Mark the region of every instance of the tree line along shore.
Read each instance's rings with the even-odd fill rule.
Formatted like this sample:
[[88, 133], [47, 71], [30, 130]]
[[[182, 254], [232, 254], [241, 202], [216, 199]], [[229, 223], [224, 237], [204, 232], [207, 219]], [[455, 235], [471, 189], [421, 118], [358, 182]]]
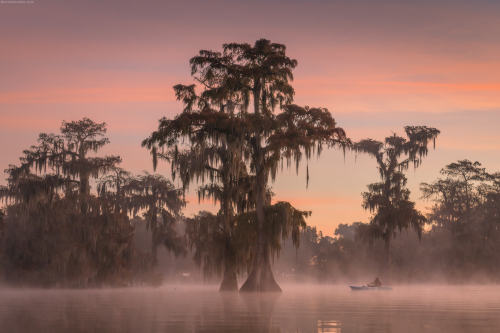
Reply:
[[[500, 255], [500, 173], [487, 171], [480, 163], [463, 159], [444, 166], [435, 182], [421, 184], [421, 195], [433, 205], [426, 215], [417, 210], [407, 187], [406, 170], [421, 166], [440, 133], [438, 129], [426, 126], [405, 126], [403, 136], [393, 134], [380, 141], [372, 139], [352, 141], [326, 108], [294, 105], [293, 72], [298, 62], [288, 56], [284, 45], [261, 39], [253, 43], [225, 43], [220, 51], [202, 50], [190, 60], [192, 83], [174, 85], [174, 92], [183, 109], [176, 117], [160, 119], [158, 126], [141, 144], [151, 153], [151, 164], [167, 163], [172, 171], [167, 175], [145, 173], [134, 175], [120, 167], [121, 157], [112, 155], [102, 157], [98, 152], [109, 143], [106, 124], [86, 118], [74, 121], [63, 121], [59, 133], [41, 133], [36, 143], [22, 152], [19, 163], [6, 168], [7, 185], [0, 188], [3, 207], [0, 211], [0, 274], [3, 282], [13, 285], [76, 287], [117, 286], [160, 283], [164, 269], [157, 250], [164, 249], [176, 256], [192, 259], [205, 277], [220, 277], [220, 291], [263, 292], [281, 291], [273, 272], [274, 258], [289, 258], [276, 263], [281, 279], [310, 280], [323, 282], [358, 278], [372, 274], [407, 282], [423, 282], [438, 276], [452, 282], [466, 282], [478, 278], [498, 283]], [[312, 212], [297, 209], [272, 192], [271, 183], [284, 168], [299, 167], [301, 162], [320, 155], [324, 149], [338, 149], [371, 156], [380, 178], [364, 191], [362, 208], [372, 213], [370, 221], [338, 226], [333, 237], [324, 236], [305, 223]], [[184, 217], [185, 193], [194, 185], [200, 199], [210, 199], [217, 203], [217, 213], [201, 211], [193, 217]]]

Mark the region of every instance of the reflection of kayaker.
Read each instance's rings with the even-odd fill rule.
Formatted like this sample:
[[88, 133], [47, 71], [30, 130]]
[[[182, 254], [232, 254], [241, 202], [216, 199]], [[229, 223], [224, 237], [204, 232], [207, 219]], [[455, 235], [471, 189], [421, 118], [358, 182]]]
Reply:
[[376, 277], [376, 279], [372, 282], [367, 285], [369, 287], [381, 287], [382, 285], [382, 283], [378, 277]]

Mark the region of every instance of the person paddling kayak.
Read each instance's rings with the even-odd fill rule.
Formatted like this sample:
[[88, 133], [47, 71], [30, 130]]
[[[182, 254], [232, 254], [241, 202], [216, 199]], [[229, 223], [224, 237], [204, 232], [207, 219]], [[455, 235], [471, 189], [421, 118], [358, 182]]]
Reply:
[[369, 287], [381, 287], [382, 285], [382, 283], [378, 277], [376, 277], [376, 279], [372, 282], [367, 285]]
[[385, 291], [392, 290], [392, 287], [388, 286], [382, 286], [382, 282], [381, 281], [377, 276], [374, 281], [365, 285], [359, 286], [349, 286], [351, 290], [355, 291], [368, 290], [383, 290]]

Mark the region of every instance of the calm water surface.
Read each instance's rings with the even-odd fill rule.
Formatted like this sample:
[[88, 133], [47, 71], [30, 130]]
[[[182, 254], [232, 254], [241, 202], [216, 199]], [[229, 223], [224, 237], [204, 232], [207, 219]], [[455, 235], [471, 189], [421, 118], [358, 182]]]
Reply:
[[164, 286], [159, 288], [145, 288], [86, 290], [36, 290], [0, 289], [0, 332], [343, 332], [500, 332], [500, 286], [398, 286], [392, 291], [372, 291], [352, 292], [345, 286], [317, 286], [285, 285], [281, 295], [223, 295], [217, 292], [215, 287]]

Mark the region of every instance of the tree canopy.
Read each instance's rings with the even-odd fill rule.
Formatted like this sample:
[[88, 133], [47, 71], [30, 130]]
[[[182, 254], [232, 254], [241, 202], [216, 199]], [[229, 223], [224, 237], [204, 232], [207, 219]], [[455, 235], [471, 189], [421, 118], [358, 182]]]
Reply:
[[[349, 144], [344, 131], [338, 127], [330, 112], [323, 108], [302, 107], [292, 104], [294, 92], [291, 82], [297, 61], [287, 56], [285, 46], [261, 38], [252, 45], [245, 43], [232, 43], [224, 44], [221, 51], [202, 50], [190, 60], [191, 72], [196, 84], [185, 85], [179, 84], [174, 87], [177, 98], [184, 103], [184, 111], [172, 120], [164, 118], [160, 120], [159, 127], [143, 143], [152, 153], [154, 166], [158, 157], [168, 159], [173, 167], [173, 176], [180, 170], [185, 170], [183, 180], [184, 185], [195, 178], [213, 177], [215, 173], [224, 170], [229, 178], [241, 180], [238, 184], [222, 181], [222, 187], [205, 187], [204, 193], [214, 196], [218, 193], [240, 191], [242, 186], [251, 197], [240, 196], [232, 205], [240, 206], [241, 201], [246, 203], [246, 209], [255, 208], [257, 232], [251, 274], [241, 290], [256, 291], [279, 290], [270, 269], [270, 240], [265, 232], [265, 207], [271, 203], [266, 201], [269, 181], [274, 180], [280, 167], [289, 166], [293, 163], [298, 167], [302, 157], [309, 158], [315, 154], [320, 154], [324, 146], [330, 147]], [[182, 148], [183, 139], [187, 139], [189, 148]], [[228, 203], [220, 200], [222, 206], [228, 207]], [[230, 213], [225, 211], [224, 216], [230, 219]], [[249, 112], [249, 105], [253, 105], [253, 113]], [[179, 168], [181, 162], [185, 167]]]
[[385, 138], [384, 142], [368, 139], [355, 143], [353, 149], [359, 152], [367, 153], [376, 159], [381, 181], [368, 185], [368, 192], [363, 192], [363, 207], [374, 213], [370, 223], [370, 227], [362, 230], [364, 235], [369, 238], [382, 238], [386, 245], [387, 262], [390, 263], [390, 244], [396, 233], [401, 230], [411, 228], [421, 235], [425, 221], [425, 217], [415, 209], [415, 204], [410, 199], [410, 192], [406, 187], [407, 179], [404, 173], [412, 163], [415, 168], [422, 164], [422, 159], [428, 152], [428, 143], [435, 140], [440, 133], [437, 129], [424, 126], [405, 126], [406, 138], [395, 134]]

